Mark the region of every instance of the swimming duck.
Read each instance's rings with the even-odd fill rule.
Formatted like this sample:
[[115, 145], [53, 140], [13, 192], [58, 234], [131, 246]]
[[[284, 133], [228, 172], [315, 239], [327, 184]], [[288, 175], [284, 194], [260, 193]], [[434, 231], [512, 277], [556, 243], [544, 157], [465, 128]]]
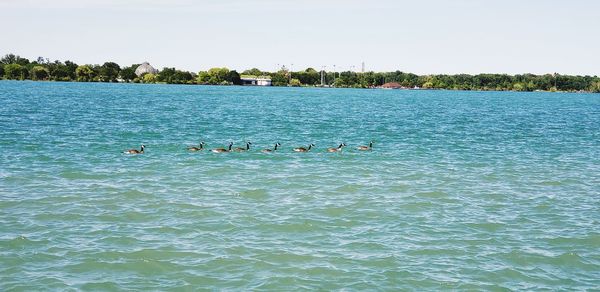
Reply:
[[311, 148], [315, 146], [315, 145], [311, 143], [308, 147], [308, 148], [301, 147], [295, 148], [294, 147], [293, 151], [298, 152], [307, 152], [311, 150]]
[[143, 154], [144, 152], [145, 145], [142, 144], [140, 150], [134, 149], [132, 149], [125, 151], [125, 153], [130, 154]]
[[248, 151], [250, 149], [250, 145], [253, 143], [250, 142], [246, 142], [246, 148], [237, 147], [233, 150], [237, 152], [241, 152]]
[[203, 151], [204, 149], [203, 147], [205, 143], [204, 142], [200, 142], [199, 145], [199, 147], [196, 147], [192, 146], [188, 147], [188, 150], [191, 151]]
[[218, 148], [210, 150], [215, 153], [219, 153], [230, 152], [232, 151], [232, 148], [233, 142], [230, 142], [228, 148], [229, 149], [222, 148]]
[[278, 146], [282, 146], [281, 145], [280, 143], [276, 143], [274, 146], [274, 149], [263, 149], [261, 152], [265, 153], [269, 153], [277, 151]]
[[346, 146], [346, 144], [345, 143], [341, 143], [337, 148], [329, 148], [328, 147], [327, 152], [338, 152], [342, 150], [342, 148]]
[[372, 143], [372, 140], [369, 144], [369, 146], [361, 146], [357, 147], [357, 150], [362, 151], [367, 151], [372, 150], [373, 141]]

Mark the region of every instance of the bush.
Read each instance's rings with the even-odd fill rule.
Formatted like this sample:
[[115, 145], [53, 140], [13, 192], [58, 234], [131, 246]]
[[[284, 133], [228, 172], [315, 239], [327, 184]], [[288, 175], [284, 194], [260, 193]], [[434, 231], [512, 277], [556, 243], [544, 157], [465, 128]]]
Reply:
[[146, 73], [148, 74], [144, 74], [142, 78], [144, 84], [145, 83], [156, 83], [157, 79], [156, 75], [151, 73]]
[[299, 79], [293, 78], [290, 81], [290, 86], [297, 87], [301, 86], [302, 85]]
[[593, 82], [589, 90], [592, 92], [596, 93], [600, 93], [600, 81], [595, 81], [597, 82]]

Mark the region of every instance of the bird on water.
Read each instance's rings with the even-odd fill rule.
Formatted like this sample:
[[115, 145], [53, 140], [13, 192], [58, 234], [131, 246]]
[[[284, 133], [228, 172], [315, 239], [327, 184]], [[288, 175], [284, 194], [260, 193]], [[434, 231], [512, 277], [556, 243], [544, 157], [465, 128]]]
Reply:
[[373, 142], [371, 141], [368, 146], [361, 146], [357, 147], [357, 150], [362, 151], [367, 151], [372, 150]]
[[222, 148], [218, 148], [210, 150], [215, 153], [219, 153], [230, 152], [232, 151], [232, 148], [233, 142], [230, 142], [228, 148], [229, 149]]
[[199, 147], [192, 146], [188, 147], [188, 150], [191, 151], [203, 151], [204, 149], [203, 147], [205, 143], [204, 142], [200, 142], [199, 145]]
[[140, 150], [135, 149], [131, 149], [124, 152], [126, 153], [129, 154], [142, 154], [144, 153], [145, 145], [142, 144]]
[[315, 145], [311, 143], [308, 147], [308, 148], [301, 147], [295, 148], [294, 147], [293, 151], [298, 152], [308, 152], [312, 149], [311, 148], [315, 146]]
[[279, 143], [277, 143], [275, 144], [273, 149], [264, 149], [260, 152], [267, 153], [269, 153], [277, 151], [279, 145], [280, 146], [282, 145]]
[[327, 152], [338, 152], [342, 150], [346, 145], [345, 143], [341, 143], [338, 147], [329, 148], [328, 147]]
[[237, 152], [242, 152], [250, 150], [250, 145], [253, 143], [249, 142], [246, 142], [246, 148], [238, 147], [237, 147], [233, 150]]

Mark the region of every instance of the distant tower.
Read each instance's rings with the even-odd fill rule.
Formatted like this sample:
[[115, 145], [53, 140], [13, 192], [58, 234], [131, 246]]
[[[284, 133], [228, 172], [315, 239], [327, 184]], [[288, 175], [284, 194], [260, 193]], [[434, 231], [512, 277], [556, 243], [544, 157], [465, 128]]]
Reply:
[[365, 73], [365, 65], [364, 60], [361, 65], [361, 72], [364, 73]]

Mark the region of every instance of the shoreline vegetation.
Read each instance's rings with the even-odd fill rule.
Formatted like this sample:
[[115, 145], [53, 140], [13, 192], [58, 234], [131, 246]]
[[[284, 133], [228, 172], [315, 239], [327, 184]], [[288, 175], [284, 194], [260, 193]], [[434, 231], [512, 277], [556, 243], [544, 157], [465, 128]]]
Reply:
[[291, 71], [284, 66], [276, 72], [267, 72], [255, 68], [239, 72], [225, 68], [212, 68], [206, 71], [190, 72], [170, 67], [166, 67], [153, 73], [136, 74], [136, 70], [141, 64], [122, 67], [115, 62], [106, 62], [101, 65], [84, 64], [80, 65], [70, 61], [51, 60], [39, 56], [34, 62], [13, 54], [8, 54], [0, 59], [0, 79], [17, 80], [95, 82], [149, 83], [204, 85], [242, 85], [242, 77], [253, 77], [270, 78], [272, 86], [359, 88], [429, 89], [499, 91], [541, 91], [586, 92], [600, 93], [600, 77], [595, 76], [563, 75], [557, 73], [540, 75], [528, 74], [511, 75], [505, 74], [479, 74], [475, 75], [463, 74], [448, 75], [444, 74], [420, 75], [398, 71], [390, 72], [356, 72], [352, 71], [334, 72], [310, 68], [300, 71]]

